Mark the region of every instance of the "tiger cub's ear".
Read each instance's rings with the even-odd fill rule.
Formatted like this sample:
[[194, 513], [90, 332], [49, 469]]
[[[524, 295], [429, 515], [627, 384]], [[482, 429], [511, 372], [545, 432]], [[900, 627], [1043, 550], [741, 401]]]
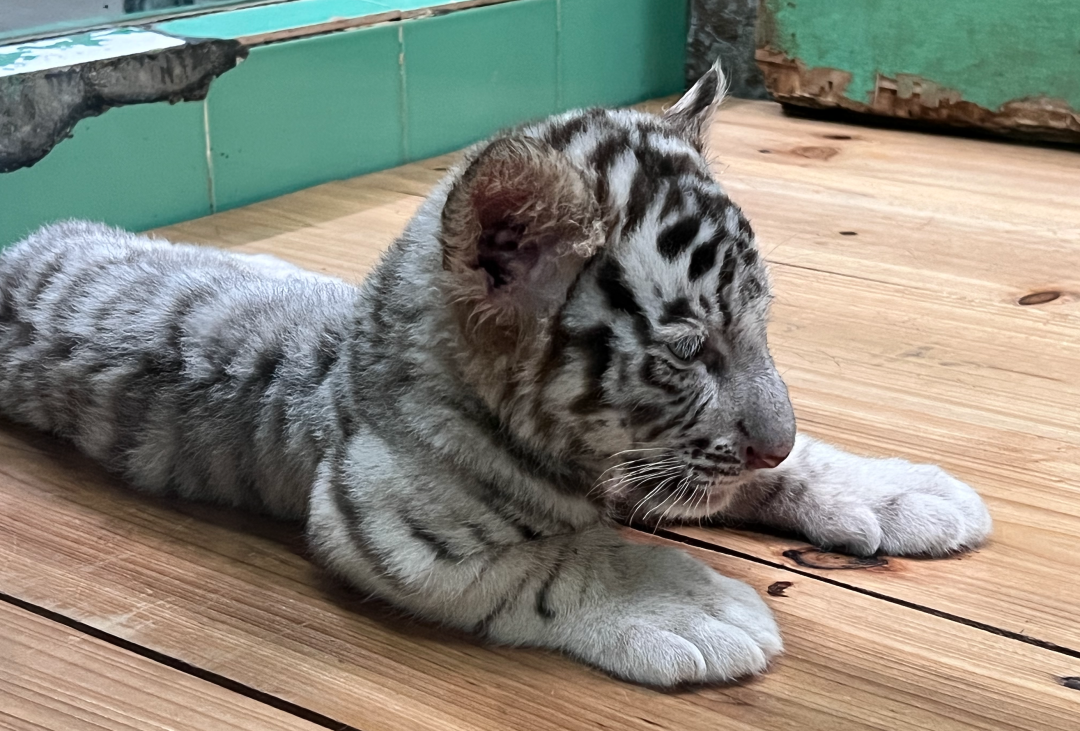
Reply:
[[705, 146], [705, 139], [716, 109], [726, 96], [727, 90], [727, 82], [718, 60], [706, 74], [701, 77], [664, 115], [664, 119], [677, 128], [682, 136], [699, 150], [703, 150]]
[[450, 273], [451, 299], [465, 305], [486, 320], [492, 317], [500, 324], [543, 318], [558, 309], [582, 266], [602, 243], [599, 208], [590, 185], [564, 155], [540, 140], [526, 137], [505, 137], [494, 140], [475, 157], [450, 191], [440, 219], [444, 269]]

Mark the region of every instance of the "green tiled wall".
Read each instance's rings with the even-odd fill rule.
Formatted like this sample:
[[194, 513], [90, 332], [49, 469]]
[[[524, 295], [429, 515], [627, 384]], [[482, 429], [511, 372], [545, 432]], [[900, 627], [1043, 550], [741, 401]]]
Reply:
[[215, 209], [222, 210], [261, 200], [330, 180], [350, 177], [403, 163], [398, 28], [392, 24], [254, 48], [243, 64], [213, 82], [207, 99]]
[[156, 28], [161, 31], [183, 37], [196, 37], [235, 38], [279, 31], [291, 28], [330, 22], [336, 19], [360, 17], [388, 12], [390, 8], [368, 0], [303, 0], [242, 8], [226, 13], [197, 15], [157, 24]]
[[520, 0], [403, 24], [407, 118], [406, 147], [410, 159], [421, 159], [465, 146], [500, 129], [525, 120], [547, 116], [556, 111], [557, 89], [557, 0]]
[[670, 94], [682, 88], [684, 80], [684, 60], [687, 35], [686, 3], [678, 0], [561, 0], [560, 24], [561, 84], [561, 106], [566, 109], [598, 105], [621, 105]]
[[72, 138], [62, 143], [34, 166], [0, 175], [0, 246], [14, 242], [42, 224], [64, 218], [90, 218], [133, 229], [146, 229], [210, 214], [211, 209], [202, 102], [171, 105], [165, 103], [136, 105], [114, 109], [102, 116], [79, 121]]
[[[507, 3], [255, 47], [246, 61], [213, 82], [206, 102], [177, 104], [157, 103], [117, 108], [77, 124], [74, 133], [34, 167], [0, 175], [0, 247], [9, 244], [40, 224], [62, 218], [87, 217], [138, 230], [209, 214], [330, 180], [352, 176], [460, 148], [505, 127], [565, 109], [593, 105], [622, 105], [682, 89], [687, 0], [512, 0]], [[420, 0], [368, 0], [372, 6], [422, 5]]]

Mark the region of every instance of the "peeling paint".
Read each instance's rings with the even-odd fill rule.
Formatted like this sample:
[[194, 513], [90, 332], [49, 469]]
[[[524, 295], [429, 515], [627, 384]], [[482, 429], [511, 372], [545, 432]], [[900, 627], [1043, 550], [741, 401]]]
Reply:
[[99, 115], [115, 106], [160, 101], [178, 102], [204, 99], [212, 79], [234, 67], [248, 53], [239, 42], [232, 40], [193, 40], [150, 52], [100, 58], [64, 66], [54, 66], [0, 77], [0, 174], [31, 166], [44, 157], [61, 141], [69, 136], [79, 120]]
[[759, 48], [755, 56], [764, 74], [768, 91], [781, 103], [820, 109], [838, 108], [850, 111], [965, 128], [975, 128], [1010, 137], [1080, 144], [1080, 113], [1062, 99], [1034, 96], [1008, 101], [996, 109], [988, 109], [964, 99], [961, 92], [916, 75], [898, 74], [894, 78], [878, 74], [873, 88], [864, 102], [847, 96], [852, 79], [852, 72], [834, 68], [807, 67], [802, 61], [770, 48]]

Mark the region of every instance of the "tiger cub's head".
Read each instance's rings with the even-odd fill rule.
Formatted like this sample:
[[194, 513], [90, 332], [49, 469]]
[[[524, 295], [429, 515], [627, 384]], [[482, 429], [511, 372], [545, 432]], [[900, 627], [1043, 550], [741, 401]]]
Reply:
[[724, 93], [723, 75], [715, 67], [665, 114], [597, 109], [567, 113], [501, 136], [473, 150], [447, 194], [440, 229], [446, 295], [467, 344], [464, 372], [510, 431], [552, 458], [593, 465], [598, 487], [637, 510], [636, 519], [695, 517], [722, 507], [726, 496], [754, 470], [777, 466], [791, 450], [796, 427], [787, 392], [768, 352], [766, 334], [770, 284], [748, 221], [711, 175], [703, 150], [712, 114]]

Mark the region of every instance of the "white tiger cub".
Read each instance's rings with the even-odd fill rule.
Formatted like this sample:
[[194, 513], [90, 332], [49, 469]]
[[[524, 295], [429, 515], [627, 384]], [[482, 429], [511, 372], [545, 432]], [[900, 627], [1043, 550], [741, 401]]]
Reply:
[[754, 589], [716, 573], [675, 548], [628, 543], [616, 533], [613, 514], [651, 522], [716, 514], [802, 532], [816, 543], [860, 553], [943, 554], [980, 544], [990, 532], [991, 518], [976, 492], [934, 467], [856, 457], [796, 434], [792, 407], [766, 347], [768, 280], [750, 226], [710, 173], [703, 154], [705, 132], [724, 87], [715, 68], [662, 116], [596, 109], [569, 113], [511, 131], [473, 148], [430, 197], [362, 286], [287, 271], [208, 248], [161, 243], [99, 225], [73, 222], [47, 227], [0, 254], [0, 413], [61, 435], [144, 491], [213, 501], [306, 521], [311, 544], [322, 562], [357, 587], [414, 614], [504, 643], [560, 650], [624, 679], [663, 686], [729, 680], [762, 671], [782, 647], [777, 625]]

